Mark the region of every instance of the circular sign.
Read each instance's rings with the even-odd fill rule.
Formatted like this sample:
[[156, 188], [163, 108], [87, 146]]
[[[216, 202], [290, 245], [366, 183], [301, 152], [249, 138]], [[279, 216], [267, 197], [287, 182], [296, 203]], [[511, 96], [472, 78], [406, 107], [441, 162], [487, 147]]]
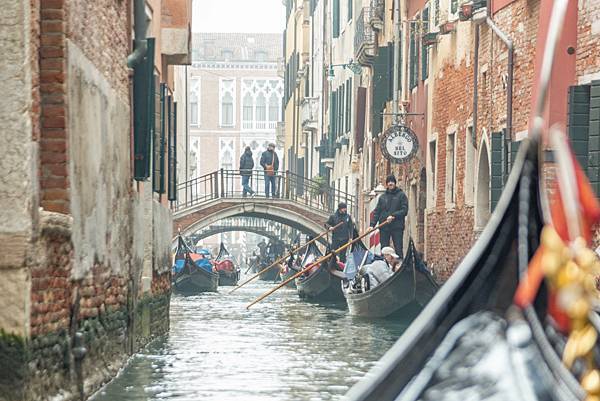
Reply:
[[387, 129], [384, 134], [381, 143], [381, 148], [384, 155], [387, 159], [395, 163], [404, 163], [410, 160], [416, 153], [418, 149], [418, 141], [414, 132], [408, 127], [404, 125], [394, 125]]

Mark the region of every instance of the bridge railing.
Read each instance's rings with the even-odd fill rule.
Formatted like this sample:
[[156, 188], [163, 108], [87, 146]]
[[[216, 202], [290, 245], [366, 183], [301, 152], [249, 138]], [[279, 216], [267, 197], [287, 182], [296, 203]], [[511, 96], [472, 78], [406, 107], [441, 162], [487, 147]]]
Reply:
[[[357, 214], [357, 204], [356, 197], [338, 189], [287, 171], [275, 174], [275, 199], [290, 200], [302, 204], [308, 208], [327, 213], [334, 212], [340, 202], [346, 202], [350, 213]], [[178, 185], [178, 200], [173, 203], [173, 210], [178, 211], [193, 207], [213, 200], [231, 198], [242, 198], [251, 194], [245, 194], [242, 185], [243, 177], [238, 170], [228, 170], [222, 169], [192, 179]], [[265, 172], [260, 170], [252, 170], [248, 176], [248, 184], [257, 197], [265, 198]]]

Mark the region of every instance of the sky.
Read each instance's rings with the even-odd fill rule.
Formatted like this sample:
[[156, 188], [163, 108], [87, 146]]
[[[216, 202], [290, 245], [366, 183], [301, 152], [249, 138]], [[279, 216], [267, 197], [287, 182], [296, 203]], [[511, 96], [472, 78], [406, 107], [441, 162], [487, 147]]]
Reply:
[[285, 8], [282, 3], [282, 0], [193, 0], [194, 11], [192, 32], [221, 32], [266, 33], [278, 33], [283, 32], [285, 23]]

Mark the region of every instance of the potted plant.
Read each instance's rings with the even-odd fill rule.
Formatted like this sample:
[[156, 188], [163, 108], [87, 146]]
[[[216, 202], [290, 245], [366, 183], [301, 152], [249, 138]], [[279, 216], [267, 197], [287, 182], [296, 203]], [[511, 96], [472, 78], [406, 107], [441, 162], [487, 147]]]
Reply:
[[327, 192], [328, 184], [325, 177], [319, 175], [312, 178], [312, 182], [310, 188], [311, 195], [316, 197], [317, 196], [321, 196]]
[[422, 39], [423, 45], [427, 46], [431, 46], [437, 43], [438, 32], [427, 32], [422, 35]]
[[446, 21], [439, 26], [439, 30], [440, 34], [444, 35], [453, 32], [456, 28], [456, 22], [454, 22]]

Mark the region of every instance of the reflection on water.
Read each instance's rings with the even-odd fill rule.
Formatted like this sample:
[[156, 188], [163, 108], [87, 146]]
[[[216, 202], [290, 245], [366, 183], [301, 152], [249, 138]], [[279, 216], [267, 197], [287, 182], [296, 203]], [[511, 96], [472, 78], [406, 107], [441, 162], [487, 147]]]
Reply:
[[348, 317], [346, 309], [329, 308], [300, 301], [294, 289], [283, 289], [248, 311], [245, 307], [247, 303], [268, 289], [271, 283], [257, 282], [249, 285], [229, 296], [230, 287], [221, 287], [218, 294], [207, 294], [191, 297], [173, 296], [171, 306], [171, 330], [168, 336], [155, 342], [135, 357], [117, 378], [90, 400], [97, 401], [196, 400], [240, 400], [330, 400], [341, 399], [343, 395], [383, 354], [408, 326], [402, 319], [372, 321]]

